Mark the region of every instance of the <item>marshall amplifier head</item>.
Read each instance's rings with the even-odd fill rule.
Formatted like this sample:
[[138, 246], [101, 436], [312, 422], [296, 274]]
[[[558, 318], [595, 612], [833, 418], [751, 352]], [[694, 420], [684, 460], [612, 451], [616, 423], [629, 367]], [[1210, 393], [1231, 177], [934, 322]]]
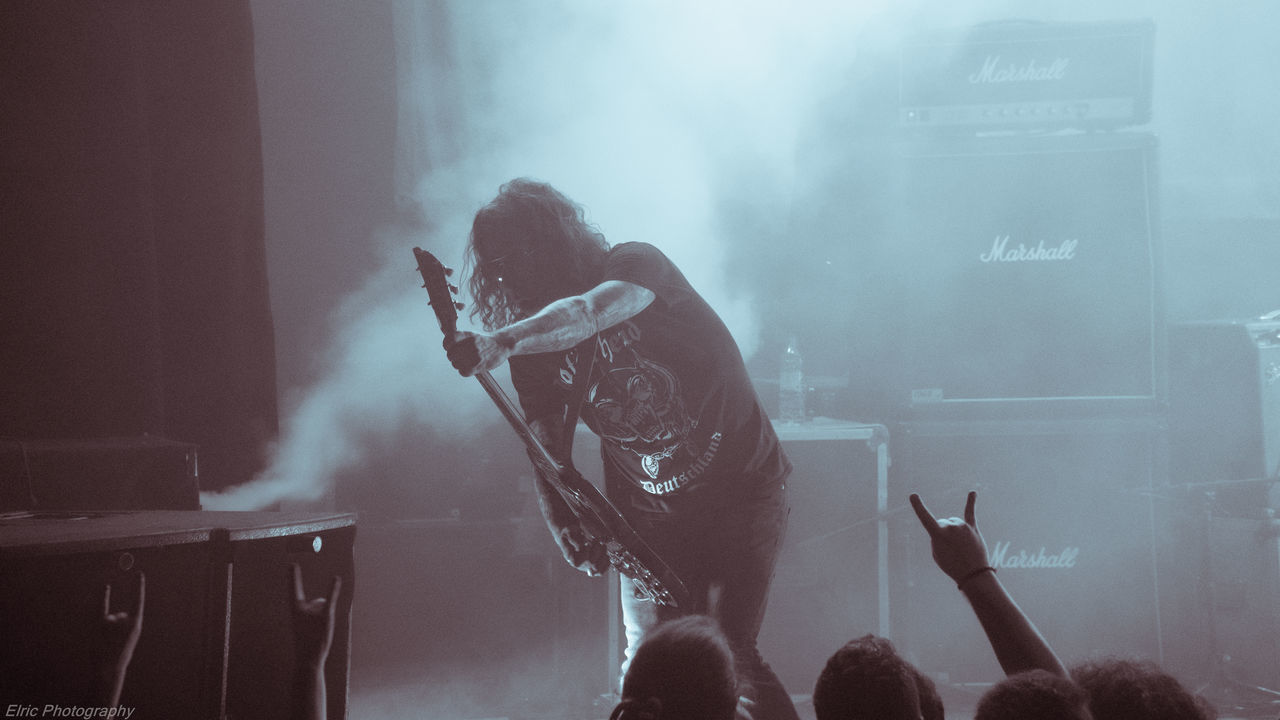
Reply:
[[1007, 22], [982, 24], [967, 30], [918, 38], [902, 45], [899, 66], [899, 120], [902, 127], [952, 131], [1090, 129], [1115, 128], [1145, 124], [1150, 118], [1154, 25], [1150, 20], [1118, 23], [1055, 23]]

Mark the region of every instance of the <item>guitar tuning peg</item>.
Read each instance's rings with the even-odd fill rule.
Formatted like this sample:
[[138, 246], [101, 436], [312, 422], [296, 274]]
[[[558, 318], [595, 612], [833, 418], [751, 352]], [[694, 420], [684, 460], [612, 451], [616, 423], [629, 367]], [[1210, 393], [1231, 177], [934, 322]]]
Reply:
[[464, 304], [460, 302], [453, 302], [455, 309], [460, 311], [464, 308]]
[[457, 293], [459, 289], [456, 285], [449, 284], [448, 286], [451, 292], [453, 293]]
[[451, 276], [454, 272], [452, 268], [446, 267], [444, 267], [443, 270], [446, 277]]

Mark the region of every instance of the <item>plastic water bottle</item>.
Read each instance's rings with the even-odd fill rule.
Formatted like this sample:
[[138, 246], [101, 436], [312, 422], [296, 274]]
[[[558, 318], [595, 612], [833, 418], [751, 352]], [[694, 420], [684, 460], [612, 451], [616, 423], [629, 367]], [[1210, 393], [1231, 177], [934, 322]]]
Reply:
[[779, 378], [779, 420], [785, 423], [798, 423], [805, 420], [805, 392], [803, 372], [803, 358], [799, 350], [795, 336], [791, 336], [784, 351]]

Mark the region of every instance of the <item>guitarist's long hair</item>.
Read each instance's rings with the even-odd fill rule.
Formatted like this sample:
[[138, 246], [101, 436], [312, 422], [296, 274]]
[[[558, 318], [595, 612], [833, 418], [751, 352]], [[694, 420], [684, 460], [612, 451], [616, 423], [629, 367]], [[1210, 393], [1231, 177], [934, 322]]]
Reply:
[[521, 246], [536, 249], [540, 262], [530, 269], [543, 283], [547, 302], [587, 291], [600, 282], [609, 245], [604, 236], [596, 227], [586, 222], [584, 209], [548, 184], [526, 178], [516, 178], [502, 185], [496, 198], [478, 211], [474, 219], [465, 256], [465, 270], [469, 275], [468, 287], [472, 298], [471, 317], [479, 320], [486, 331], [501, 328], [536, 312], [540, 307], [519, 307], [499, 280], [498, 270], [486, 264], [476, 247], [488, 249]]

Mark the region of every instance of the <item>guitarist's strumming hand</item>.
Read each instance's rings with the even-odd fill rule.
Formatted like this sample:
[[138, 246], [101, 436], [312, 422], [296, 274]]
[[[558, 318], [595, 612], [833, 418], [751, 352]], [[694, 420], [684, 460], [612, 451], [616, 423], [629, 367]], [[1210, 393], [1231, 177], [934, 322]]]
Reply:
[[463, 377], [469, 377], [479, 372], [492, 370], [507, 361], [511, 354], [514, 344], [505, 342], [496, 334], [477, 333], [461, 331], [446, 335], [442, 344], [451, 363]]
[[560, 527], [557, 533], [554, 527], [553, 532], [555, 540], [567, 562], [574, 567], [592, 577], [601, 576], [611, 567], [604, 546], [598, 542], [589, 540], [575, 520], [566, 526]]
[[[592, 577], [603, 575], [611, 567], [604, 545], [591, 539], [556, 487], [543, 476], [544, 470], [531, 450], [530, 457], [535, 469], [535, 488], [540, 508], [553, 539], [570, 565]], [[559, 457], [564, 454], [563, 429], [556, 419], [552, 417], [533, 420], [529, 425], [534, 435], [552, 455]]]
[[570, 565], [592, 577], [603, 575], [609, 569], [610, 564], [604, 545], [590, 539], [557, 490], [539, 475], [534, 481], [540, 508], [550, 532], [565, 559]]

